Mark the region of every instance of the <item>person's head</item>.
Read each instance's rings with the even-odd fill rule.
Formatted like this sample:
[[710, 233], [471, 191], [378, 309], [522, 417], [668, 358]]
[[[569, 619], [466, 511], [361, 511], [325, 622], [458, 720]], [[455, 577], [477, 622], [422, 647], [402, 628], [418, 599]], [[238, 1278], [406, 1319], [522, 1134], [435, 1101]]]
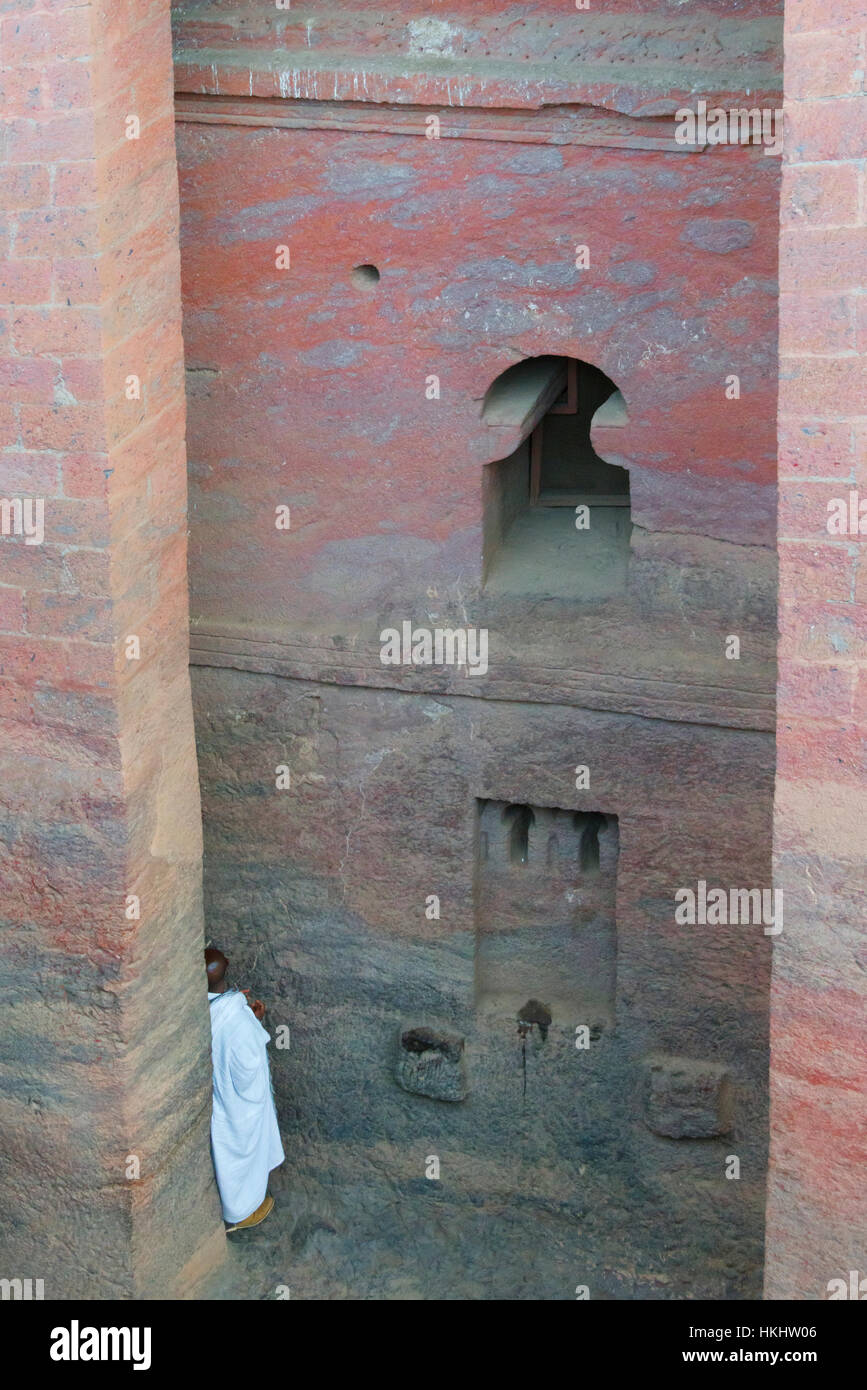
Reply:
[[219, 948], [207, 947], [204, 953], [209, 992], [222, 992], [226, 989], [225, 979], [229, 964], [228, 960]]

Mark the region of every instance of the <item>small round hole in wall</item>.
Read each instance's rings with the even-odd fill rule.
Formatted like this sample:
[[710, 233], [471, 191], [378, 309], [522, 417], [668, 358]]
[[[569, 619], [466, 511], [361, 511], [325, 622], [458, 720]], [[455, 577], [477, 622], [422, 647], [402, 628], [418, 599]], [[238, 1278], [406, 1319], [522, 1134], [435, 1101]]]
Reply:
[[355, 267], [351, 273], [351, 280], [356, 287], [363, 290], [369, 290], [375, 287], [380, 281], [380, 272], [374, 264], [363, 264]]

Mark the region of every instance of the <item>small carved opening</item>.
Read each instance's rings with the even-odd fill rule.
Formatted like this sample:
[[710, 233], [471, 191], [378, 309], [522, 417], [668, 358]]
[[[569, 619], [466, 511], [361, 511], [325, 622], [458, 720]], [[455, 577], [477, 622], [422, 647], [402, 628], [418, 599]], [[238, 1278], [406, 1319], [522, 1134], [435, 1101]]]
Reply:
[[552, 1022], [552, 1015], [549, 1007], [535, 999], [530, 999], [520, 1008], [518, 1022], [519, 1033], [525, 1036], [531, 1031], [534, 1026], [538, 1027], [541, 1038], [545, 1041]]
[[531, 808], [525, 805], [509, 805], [503, 813], [503, 820], [509, 824], [508, 841], [510, 862], [514, 864], [527, 864], [529, 856], [529, 832], [536, 819]]
[[380, 272], [374, 264], [362, 264], [355, 267], [351, 273], [351, 280], [356, 287], [363, 290], [369, 290], [375, 287], [380, 281]]
[[580, 837], [579, 859], [582, 872], [593, 873], [599, 871], [600, 861], [599, 832], [607, 826], [606, 817], [599, 813], [576, 813], [573, 822]]
[[464, 1044], [460, 1036], [424, 1027], [418, 1027], [405, 1031], [401, 1036], [401, 1046], [407, 1052], [417, 1054], [436, 1051], [451, 1061], [458, 1061], [463, 1050]]

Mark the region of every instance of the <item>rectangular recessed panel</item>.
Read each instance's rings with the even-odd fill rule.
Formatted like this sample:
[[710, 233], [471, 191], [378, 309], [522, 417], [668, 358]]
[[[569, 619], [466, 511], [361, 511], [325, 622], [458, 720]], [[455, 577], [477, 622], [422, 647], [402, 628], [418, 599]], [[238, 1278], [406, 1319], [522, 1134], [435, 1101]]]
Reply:
[[478, 801], [476, 944], [476, 986], [479, 1003], [512, 1010], [533, 997], [549, 1006], [555, 1018], [565, 1015], [579, 1022], [613, 1022], [616, 963], [615, 897], [619, 841], [617, 817], [606, 814], [490, 801]]

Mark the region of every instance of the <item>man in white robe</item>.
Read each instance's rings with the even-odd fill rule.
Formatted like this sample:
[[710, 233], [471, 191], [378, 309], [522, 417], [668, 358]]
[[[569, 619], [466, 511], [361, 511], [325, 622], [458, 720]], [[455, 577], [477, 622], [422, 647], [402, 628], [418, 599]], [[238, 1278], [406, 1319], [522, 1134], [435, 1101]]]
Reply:
[[221, 951], [209, 947], [205, 952], [212, 1037], [213, 1101], [211, 1128], [211, 1147], [224, 1218], [232, 1231], [257, 1225], [269, 1215], [275, 1201], [267, 1192], [269, 1172], [285, 1160], [272, 1093], [267, 1048], [271, 1038], [261, 1022], [265, 1007], [258, 1001], [249, 1004], [246, 993], [229, 988], [225, 979], [229, 962]]

